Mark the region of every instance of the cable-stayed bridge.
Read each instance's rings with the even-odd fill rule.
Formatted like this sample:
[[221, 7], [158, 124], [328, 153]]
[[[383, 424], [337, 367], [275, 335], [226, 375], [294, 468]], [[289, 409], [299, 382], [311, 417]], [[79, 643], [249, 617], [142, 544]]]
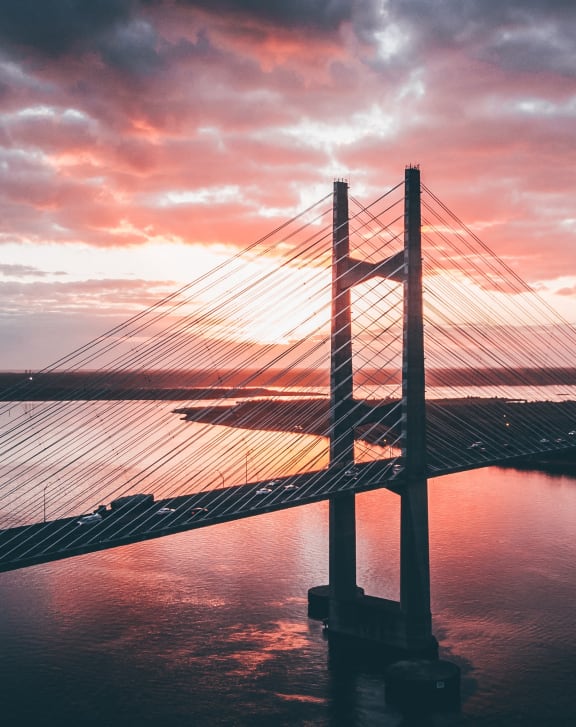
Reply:
[[[479, 467], [520, 463], [533, 456], [572, 456], [576, 449], [576, 330], [561, 318], [420, 181], [419, 169], [408, 168], [404, 179], [366, 206], [348, 195], [348, 184], [336, 181], [333, 192], [233, 255], [223, 250], [220, 264], [197, 272], [193, 281], [45, 369], [11, 377], [2, 390], [0, 457], [0, 570], [10, 570], [326, 499], [331, 502], [331, 605], [355, 600], [354, 493], [386, 486], [406, 502], [405, 572], [401, 609], [418, 645], [430, 641], [426, 485], [428, 478]], [[346, 625], [351, 616], [333, 609], [330, 622]]]

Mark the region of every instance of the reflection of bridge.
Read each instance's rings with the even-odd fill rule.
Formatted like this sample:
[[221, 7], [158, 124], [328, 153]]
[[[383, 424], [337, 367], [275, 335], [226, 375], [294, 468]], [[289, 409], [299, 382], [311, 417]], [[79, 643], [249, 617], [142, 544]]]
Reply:
[[[350, 217], [347, 183], [335, 182], [329, 229], [314, 206], [277, 231], [226, 263], [56, 364], [71, 388], [58, 389], [57, 401], [27, 405], [22, 415], [18, 401], [34, 402], [33, 388], [48, 372], [28, 375], [2, 394], [5, 426], [0, 451], [1, 499], [0, 570], [11, 570], [326, 499], [330, 502], [330, 584], [310, 591], [310, 612], [329, 619], [331, 630], [415, 652], [434, 651], [429, 594], [427, 478], [475, 468], [514, 462], [540, 452], [573, 452], [576, 448], [576, 403], [571, 400], [541, 401], [537, 387], [526, 397], [538, 370], [549, 384], [565, 385], [574, 373], [575, 331], [558, 319], [502, 268], [460, 221], [448, 232], [449, 211], [430, 193], [424, 205], [429, 218], [422, 224], [422, 193], [419, 169], [406, 169], [401, 214], [384, 223], [399, 203], [391, 198], [401, 185]], [[356, 583], [354, 494], [385, 486], [401, 498], [401, 563], [399, 603], [366, 597]], [[139, 492], [153, 492], [155, 502], [117, 510], [100, 507], [100, 517], [79, 525], [79, 514], [96, 503]], [[191, 365], [203, 369], [202, 396], [197, 383], [174, 390], [174, 371]], [[309, 394], [311, 371], [330, 369], [330, 399]], [[424, 348], [427, 368], [443, 376], [441, 397], [425, 399]], [[145, 393], [154, 388], [180, 400], [193, 390], [190, 400], [164, 411]], [[494, 385], [503, 372], [519, 377], [514, 388]], [[94, 390], [74, 372], [91, 367]], [[333, 236], [332, 263], [326, 261], [327, 228]], [[273, 343], [254, 344], [261, 326], [264, 341], [274, 332]], [[486, 257], [487, 276], [482, 278], [481, 251]], [[350, 252], [352, 233], [357, 236], [355, 257]], [[422, 237], [433, 247], [431, 256], [422, 247]], [[256, 444], [248, 438], [250, 430], [260, 433]], [[441, 305], [452, 304], [454, 321]], [[455, 368], [459, 371], [457, 385], [449, 379]], [[242, 403], [226, 403], [225, 399], [247, 397]], [[280, 249], [290, 250], [287, 258], [279, 260]], [[331, 316], [321, 314], [331, 300]], [[496, 296], [493, 309], [487, 292]]]

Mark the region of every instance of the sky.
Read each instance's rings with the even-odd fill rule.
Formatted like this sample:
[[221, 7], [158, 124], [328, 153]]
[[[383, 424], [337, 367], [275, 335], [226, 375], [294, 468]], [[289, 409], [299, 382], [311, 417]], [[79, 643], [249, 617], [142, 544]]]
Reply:
[[406, 164], [420, 164], [423, 182], [570, 322], [576, 323], [576, 6], [569, 0], [142, 0], [0, 0], [0, 369], [40, 369], [195, 276], [196, 269], [210, 267], [330, 192], [334, 178], [347, 178], [353, 195], [367, 204], [402, 179]]

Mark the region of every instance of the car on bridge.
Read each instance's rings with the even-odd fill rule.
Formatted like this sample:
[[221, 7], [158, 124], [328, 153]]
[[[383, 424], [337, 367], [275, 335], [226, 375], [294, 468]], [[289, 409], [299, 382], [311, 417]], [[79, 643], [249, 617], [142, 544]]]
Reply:
[[83, 515], [76, 521], [78, 525], [87, 525], [96, 524], [101, 522], [103, 518], [99, 513], [92, 513], [90, 514]]

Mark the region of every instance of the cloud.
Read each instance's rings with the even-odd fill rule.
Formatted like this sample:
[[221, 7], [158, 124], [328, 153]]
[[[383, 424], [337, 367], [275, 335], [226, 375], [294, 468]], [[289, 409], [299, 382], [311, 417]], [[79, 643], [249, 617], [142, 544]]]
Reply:
[[562, 288], [556, 291], [556, 295], [560, 296], [575, 297], [576, 295], [576, 284], [575, 286], [567, 288]]
[[372, 68], [399, 67], [421, 62], [431, 52], [456, 48], [510, 70], [528, 72], [545, 69], [573, 74], [575, 16], [573, 4], [567, 0], [513, 0], [503, 3], [498, 0], [439, 0], [431, 4], [428, 0], [295, 0], [291, 2], [262, 0], [96, 0], [88, 3], [81, 0], [2, 0], [3, 21], [0, 27], [0, 38], [6, 47], [19, 54], [29, 51], [54, 60], [71, 55], [95, 54], [112, 69], [128, 74], [143, 75], [158, 72], [172, 49], [158, 31], [160, 25], [168, 26], [174, 17], [194, 29], [211, 28], [263, 46], [272, 33], [278, 35], [304, 33], [303, 37], [336, 35], [349, 26], [358, 41], [373, 48], [362, 56]]
[[495, 35], [505, 36], [517, 30], [531, 28], [535, 30], [547, 26], [561, 27], [574, 22], [574, 6], [569, 0], [509, 0], [503, 4], [500, 0], [469, 0], [463, 3], [458, 0], [438, 0], [432, 4], [425, 0], [389, 0], [383, 3], [384, 16], [410, 25], [414, 32], [428, 43], [446, 47], [484, 42]]
[[17, 264], [0, 264], [0, 275], [7, 277], [19, 278], [32, 277], [45, 277], [49, 275], [67, 275], [62, 270], [54, 273], [49, 273], [32, 266]]
[[[6, 48], [21, 58], [27, 52], [55, 61], [75, 55], [96, 54], [105, 65], [117, 71], [138, 76], [157, 72], [163, 65], [163, 43], [153, 23], [163, 14], [172, 15], [175, 3], [168, 0], [45, 0], [39, 4], [36, 0], [2, 0], [2, 23], [0, 27], [0, 39]], [[262, 40], [271, 29], [298, 30], [322, 35], [335, 32], [346, 21], [350, 21], [356, 4], [370, 4], [370, 0], [363, 0], [359, 3], [351, 3], [346, 0], [294, 0], [290, 3], [259, 0], [175, 0], [182, 12], [189, 11], [195, 15], [184, 14], [183, 18], [193, 25], [199, 11], [205, 19], [200, 23], [205, 26], [210, 18], [225, 19], [230, 30]]]
[[43, 55], [55, 58], [76, 50], [126, 21], [137, 4], [132, 0], [91, 0], [87, 3], [83, 0], [44, 0], [40, 2], [33, 0], [1, 0], [2, 22], [0, 26], [0, 38], [14, 48], [30, 48]]
[[140, 19], [133, 19], [128, 23], [120, 24], [113, 28], [99, 43], [99, 50], [101, 57], [105, 64], [123, 73], [134, 76], [147, 76], [159, 72], [163, 66], [163, 59], [158, 49], [161, 43], [152, 25], [147, 21]]
[[[576, 144], [576, 94], [574, 90], [576, 11], [571, 2], [460, 0], [339, 0], [280, 2], [216, 0], [0, 0], [5, 22], [0, 23], [0, 243], [10, 250], [9, 264], [21, 265], [20, 283], [37, 264], [31, 250], [53, 250], [62, 271], [71, 249], [144, 249], [150, 242], [163, 251], [169, 244], [243, 247], [331, 190], [333, 178], [348, 177], [353, 194], [367, 202], [401, 179], [406, 162], [421, 163], [424, 182], [524, 277], [552, 289], [571, 264], [575, 230], [571, 193]], [[87, 301], [88, 291], [62, 286], [57, 300]], [[129, 278], [130, 268], [104, 271], [104, 277]], [[32, 288], [13, 290], [21, 309]]]
[[106, 311], [106, 315], [121, 313], [127, 317], [132, 310], [139, 310], [153, 304], [167, 292], [174, 290], [178, 286], [172, 281], [158, 281], [127, 279], [94, 279], [81, 281], [61, 282], [0, 282], [0, 314], [7, 314], [21, 307], [28, 315], [32, 313], [71, 313], [90, 316], [94, 310]]
[[289, 3], [282, 0], [177, 0], [180, 4], [203, 9], [211, 14], [220, 15], [224, 14], [233, 16], [237, 15], [254, 18], [268, 22], [278, 27], [299, 28], [311, 28], [317, 31], [323, 32], [336, 30], [343, 22], [351, 20], [355, 5], [364, 3], [350, 2], [350, 0], [293, 0]]

